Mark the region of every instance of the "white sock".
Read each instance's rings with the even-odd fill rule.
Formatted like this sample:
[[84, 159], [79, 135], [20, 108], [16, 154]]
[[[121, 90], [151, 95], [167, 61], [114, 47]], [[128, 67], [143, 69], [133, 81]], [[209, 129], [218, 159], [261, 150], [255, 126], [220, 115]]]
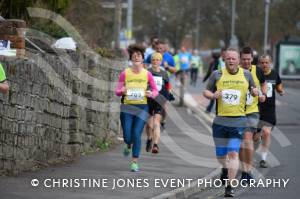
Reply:
[[261, 155], [262, 160], [266, 161], [266, 160], [268, 153], [266, 152], [262, 152]]

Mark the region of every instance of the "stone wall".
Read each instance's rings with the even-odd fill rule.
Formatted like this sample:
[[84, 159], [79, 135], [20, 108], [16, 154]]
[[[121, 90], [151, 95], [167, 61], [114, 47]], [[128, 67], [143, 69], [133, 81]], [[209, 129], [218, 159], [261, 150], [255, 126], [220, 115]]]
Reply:
[[26, 59], [0, 58], [1, 62], [4, 66], [10, 87], [10, 92], [6, 95], [0, 94], [0, 171], [16, 174], [21, 171], [29, 170], [38, 165], [47, 165], [50, 161], [67, 158], [73, 158], [82, 153], [96, 151], [100, 143], [114, 142], [118, 134], [119, 126], [119, 99], [114, 96], [113, 90], [119, 73], [124, 65], [124, 61], [116, 61], [106, 60], [92, 53], [66, 53], [62, 52], [57, 55], [42, 54], [31, 55]]

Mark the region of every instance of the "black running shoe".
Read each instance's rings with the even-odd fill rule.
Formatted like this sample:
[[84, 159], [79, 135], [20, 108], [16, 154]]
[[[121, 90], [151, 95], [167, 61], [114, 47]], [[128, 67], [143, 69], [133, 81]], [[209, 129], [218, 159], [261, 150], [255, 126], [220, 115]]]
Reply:
[[175, 99], [174, 95], [171, 93], [169, 93], [169, 101], [174, 101]]
[[151, 139], [147, 139], [146, 146], [146, 152], [150, 152], [152, 148], [152, 140]]
[[220, 180], [222, 181], [222, 185], [225, 185], [225, 179], [228, 179], [228, 169], [226, 168], [222, 168], [222, 172], [220, 176]]
[[261, 160], [260, 163], [259, 163], [261, 168], [268, 168], [268, 165], [266, 161], [265, 160]]
[[225, 186], [225, 192], [224, 197], [234, 197], [234, 192], [231, 186], [227, 186], [226, 188]]
[[246, 185], [250, 183], [250, 179], [253, 179], [251, 175], [251, 174], [248, 173], [243, 171], [241, 175], [240, 183], [244, 186], [248, 186]]

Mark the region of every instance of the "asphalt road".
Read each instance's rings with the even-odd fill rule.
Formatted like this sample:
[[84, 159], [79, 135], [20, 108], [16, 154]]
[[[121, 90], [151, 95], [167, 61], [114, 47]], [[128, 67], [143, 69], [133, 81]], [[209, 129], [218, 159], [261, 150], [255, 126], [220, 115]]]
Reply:
[[[157, 157], [144, 151], [145, 136], [143, 139], [143, 147], [141, 159], [141, 172], [137, 173], [128, 172], [128, 165], [129, 159], [122, 157], [121, 150], [121, 146], [104, 153], [99, 153], [80, 157], [78, 160], [71, 164], [50, 167], [36, 172], [27, 172], [17, 177], [0, 177], [0, 198], [18, 199], [16, 198], [36, 198], [98, 198], [151, 198], [167, 192], [171, 192], [181, 187], [179, 186], [171, 186], [170, 182], [166, 184], [168, 179], [192, 179], [197, 180], [215, 174], [219, 172], [218, 165], [215, 159], [213, 142], [212, 141], [209, 121], [211, 118], [202, 111], [200, 107], [198, 112], [195, 112], [191, 109], [170, 106], [166, 130], [161, 136], [161, 142], [160, 146], [161, 152]], [[271, 167], [267, 169], [257, 169], [254, 176], [258, 178], [261, 176], [271, 179], [289, 179], [286, 188], [238, 188], [236, 194], [240, 198], [297, 198], [300, 193], [300, 189], [298, 189], [300, 173], [296, 170], [300, 165], [298, 149], [300, 142], [300, 138], [297, 131], [300, 126], [300, 95], [297, 89], [286, 89], [287, 93], [285, 97], [278, 97], [278, 110], [277, 114], [278, 118], [278, 128], [272, 134], [272, 140], [270, 160]], [[111, 184], [106, 188], [84, 187], [75, 188], [67, 187], [60, 187], [31, 186], [32, 179], [37, 179], [41, 182], [46, 179], [108, 179], [109, 183], [114, 179], [148, 179], [150, 185], [147, 187], [136, 188], [125, 187], [116, 189], [112, 189]], [[200, 103], [203, 109], [207, 102], [202, 96], [203, 85], [199, 82], [197, 87], [192, 87], [188, 89], [187, 99], [196, 106]], [[188, 197], [192, 199], [201, 198], [223, 198], [224, 188], [217, 188], [211, 187]], [[156, 179], [161, 180], [159, 186], [153, 186]], [[195, 191], [200, 191], [200, 187], [196, 187]], [[164, 182], [166, 186], [162, 184]]]
[[[277, 95], [277, 128], [272, 132], [271, 155], [268, 156], [271, 166], [270, 168], [262, 169], [258, 167], [259, 158], [258, 153], [256, 153], [254, 162], [255, 170], [254, 174], [257, 180], [260, 179], [270, 179], [274, 182], [284, 179], [285, 180], [289, 180], [284, 188], [281, 180], [281, 185], [275, 183], [263, 188], [262, 184], [257, 187], [245, 188], [239, 187], [235, 189], [237, 198], [253, 199], [262, 198], [266, 199], [299, 198], [300, 192], [299, 186], [300, 184], [300, 174], [298, 170], [300, 167], [300, 153], [299, 149], [300, 143], [300, 136], [299, 132], [300, 122], [300, 89], [290, 88], [286, 88], [286, 95], [281, 97], [282, 96]], [[224, 187], [219, 188], [213, 187], [207, 189], [190, 197], [190, 199], [205, 198], [223, 198], [224, 191]], [[197, 88], [191, 87], [188, 88], [188, 92], [202, 104], [202, 106], [205, 106], [207, 102], [202, 98], [201, 94], [204, 87], [202, 83], [198, 82]]]

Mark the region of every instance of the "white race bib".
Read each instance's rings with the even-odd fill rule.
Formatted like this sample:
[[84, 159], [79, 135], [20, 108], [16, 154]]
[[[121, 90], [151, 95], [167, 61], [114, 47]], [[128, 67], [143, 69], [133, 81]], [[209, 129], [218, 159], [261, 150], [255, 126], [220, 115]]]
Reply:
[[159, 76], [153, 76], [154, 80], [158, 90], [159, 92], [162, 88], [163, 82], [163, 78]]
[[143, 89], [131, 88], [133, 89], [128, 89], [127, 92], [127, 96], [128, 100], [139, 101], [144, 99], [145, 93], [144, 89]]
[[247, 92], [247, 96], [245, 97], [247, 97], [246, 101], [246, 105], [251, 105], [253, 102], [253, 97], [250, 92], [249, 89]]
[[187, 56], [182, 56], [181, 58], [181, 62], [184, 63], [188, 63], [189, 60]]
[[267, 97], [270, 98], [272, 97], [273, 93], [273, 88], [272, 83], [267, 83]]
[[226, 90], [222, 90], [222, 99], [223, 103], [231, 105], [238, 105], [240, 102], [241, 92], [239, 90], [227, 89]]

